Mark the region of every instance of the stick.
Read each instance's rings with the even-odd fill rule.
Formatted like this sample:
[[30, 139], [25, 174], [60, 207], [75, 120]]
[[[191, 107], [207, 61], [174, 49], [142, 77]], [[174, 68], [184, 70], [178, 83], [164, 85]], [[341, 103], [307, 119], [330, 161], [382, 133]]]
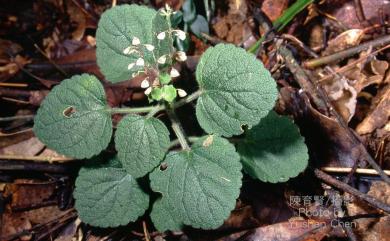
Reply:
[[370, 41], [369, 41], [355, 47], [349, 48], [345, 50], [337, 52], [333, 54], [326, 56], [310, 60], [307, 61], [303, 64], [305, 68], [314, 68], [331, 63], [334, 63], [361, 52], [371, 47], [374, 48], [389, 44], [390, 42], [390, 35], [389, 35]]
[[387, 213], [390, 213], [390, 206], [386, 204], [381, 202], [375, 198], [369, 195], [363, 193], [345, 183], [338, 180], [318, 169], [314, 169], [314, 173], [317, 177], [318, 178], [326, 183], [331, 185], [343, 191], [351, 194], [355, 196], [360, 199], [365, 201], [373, 207], [380, 209]]

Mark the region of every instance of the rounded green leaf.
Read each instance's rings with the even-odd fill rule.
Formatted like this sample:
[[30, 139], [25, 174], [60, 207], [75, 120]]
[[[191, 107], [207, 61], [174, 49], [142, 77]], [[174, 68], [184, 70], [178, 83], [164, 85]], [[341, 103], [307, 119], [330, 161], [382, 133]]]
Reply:
[[239, 160], [239, 156], [236, 152], [234, 146], [225, 139], [215, 136], [209, 136], [194, 143], [190, 150], [169, 153], [164, 161], [168, 167], [164, 168], [157, 168], [150, 174], [151, 186], [153, 190], [162, 194], [162, 202], [172, 212], [172, 216], [175, 218], [174, 223], [182, 223], [186, 225], [190, 225], [196, 228], [209, 229], [213, 229], [220, 226], [234, 208], [240, 191], [242, 174], [241, 171], [242, 166]]
[[114, 227], [127, 224], [134, 221], [145, 212], [149, 205], [149, 197], [140, 187], [135, 179], [122, 168], [106, 167], [90, 167], [81, 169], [75, 183], [76, 187], [74, 191], [75, 207], [82, 221], [93, 226], [104, 227]]
[[36, 136], [45, 144], [59, 153], [70, 157], [79, 158], [88, 158], [98, 154], [107, 147], [112, 135], [112, 125], [111, 116], [108, 107], [103, 86], [95, 76], [84, 74], [74, 76], [70, 79], [66, 79], [53, 89], [44, 100], [41, 105], [34, 120], [34, 126], [33, 130]]
[[153, 208], [150, 215], [154, 225], [158, 231], [163, 232], [169, 230], [174, 231], [178, 231], [182, 230], [184, 226], [174, 215], [171, 208], [169, 206], [166, 202], [167, 201], [162, 201], [162, 199], [157, 199], [153, 205]]
[[202, 128], [208, 133], [219, 134], [228, 137], [241, 134], [243, 131], [242, 126], [246, 125], [250, 128], [252, 126], [258, 124], [261, 119], [266, 116], [273, 107], [277, 98], [277, 91], [276, 84], [269, 72], [255, 56], [246, 52], [245, 50], [229, 44], [218, 44], [217, 46], [208, 49], [201, 58], [196, 71], [196, 77], [202, 93], [197, 102], [196, 109], [197, 118]]
[[153, 117], [149, 118], [137, 115], [129, 115], [124, 117], [118, 125], [115, 137], [115, 143], [119, 158], [126, 171], [134, 177], [140, 177], [145, 175], [156, 167], [163, 159], [168, 149], [170, 143], [169, 132], [165, 125], [159, 120]]
[[244, 141], [238, 145], [238, 150], [241, 156], [244, 169], [248, 174], [263, 181], [274, 183], [287, 181], [290, 178], [296, 176], [305, 169], [308, 163], [308, 150], [303, 137], [301, 136], [297, 127], [291, 120], [286, 117], [279, 116], [273, 111], [256, 126], [249, 130]]
[[129, 54], [125, 54], [124, 51], [127, 47], [131, 46], [134, 37], [138, 38], [142, 44], [152, 44], [152, 21], [157, 11], [143, 6], [139, 6], [134, 4], [135, 5], [121, 5], [112, 8], [103, 13], [99, 22], [96, 37], [97, 51], [96, 49], [97, 62], [106, 79], [114, 83], [127, 80], [131, 78], [132, 74], [144, 68], [140, 66], [135, 66], [129, 70], [128, 65], [135, 62], [141, 56], [137, 53]]

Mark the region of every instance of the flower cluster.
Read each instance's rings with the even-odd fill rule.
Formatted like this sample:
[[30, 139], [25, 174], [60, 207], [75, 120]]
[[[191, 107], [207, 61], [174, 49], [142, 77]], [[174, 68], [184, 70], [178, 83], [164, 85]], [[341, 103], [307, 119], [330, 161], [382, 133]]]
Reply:
[[[171, 83], [172, 79], [180, 76], [179, 71], [172, 66], [175, 60], [178, 62], [183, 62], [187, 60], [187, 56], [185, 52], [181, 51], [177, 51], [159, 56], [155, 56], [154, 49], [159, 47], [159, 42], [163, 41], [167, 38], [171, 38], [175, 36], [183, 42], [186, 38], [186, 34], [183, 30], [169, 28], [168, 30], [158, 33], [155, 35], [158, 41], [158, 45], [154, 46], [151, 44], [143, 44], [138, 37], [133, 37], [132, 40], [131, 45], [127, 47], [123, 50], [123, 54], [128, 55], [139, 56], [134, 62], [129, 63], [128, 70], [131, 70], [135, 71], [131, 77], [134, 77], [141, 73], [148, 73], [148, 70], [152, 69], [152, 72], [157, 73], [157, 77], [151, 81], [149, 77], [146, 77], [141, 83], [141, 88], [145, 89], [144, 93], [148, 96], [150, 100], [159, 100], [163, 99], [169, 102], [173, 101], [177, 96], [184, 97], [187, 95], [186, 91], [182, 89], [176, 89]], [[160, 10], [160, 14], [166, 17], [167, 21], [169, 21], [171, 15], [175, 13], [173, 11], [167, 4], [164, 9]], [[149, 52], [148, 56], [153, 56], [155, 64], [145, 61], [145, 55]]]

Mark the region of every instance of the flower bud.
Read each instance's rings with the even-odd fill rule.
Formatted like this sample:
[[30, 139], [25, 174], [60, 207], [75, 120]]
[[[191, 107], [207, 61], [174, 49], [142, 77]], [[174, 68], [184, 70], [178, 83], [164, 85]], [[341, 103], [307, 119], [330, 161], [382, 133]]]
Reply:
[[146, 94], [144, 95], [149, 95], [152, 91], [152, 87], [147, 88], [144, 92]]
[[132, 45], [136, 46], [140, 44], [140, 39], [136, 37], [135, 36], [132, 40]]
[[187, 56], [185, 52], [181, 51], [178, 51], [176, 54], [176, 60], [180, 62], [183, 62], [187, 60]]
[[172, 68], [170, 72], [170, 76], [173, 78], [180, 76], [180, 73], [174, 68]]
[[159, 64], [165, 64], [167, 59], [166, 55], [162, 55], [164, 56], [159, 57], [157, 61]]
[[152, 52], [155, 48], [153, 45], [149, 44], [146, 44], [144, 45], [148, 51]]
[[181, 89], [177, 89], [177, 92], [179, 97], [183, 97], [187, 96], [187, 92], [185, 90]]
[[128, 70], [132, 69], [135, 65], [135, 63], [130, 63], [128, 66]]
[[145, 63], [143, 58], [139, 58], [138, 60], [137, 58], [136, 65], [139, 66], [144, 66], [144, 62]]
[[145, 79], [141, 82], [141, 88], [145, 89], [151, 86], [150, 85], [150, 84], [147, 78]]
[[157, 35], [157, 39], [162, 40], [164, 40], [166, 36], [166, 33], [165, 32], [161, 32]]

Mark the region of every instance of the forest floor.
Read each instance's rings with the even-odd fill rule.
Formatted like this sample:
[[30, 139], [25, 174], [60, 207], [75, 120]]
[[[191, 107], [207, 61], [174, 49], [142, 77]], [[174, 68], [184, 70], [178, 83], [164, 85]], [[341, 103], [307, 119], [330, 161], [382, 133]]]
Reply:
[[[125, 227], [106, 229], [94, 228], [82, 223], [75, 210], [72, 194], [77, 173], [83, 162], [60, 155], [48, 148], [34, 136], [32, 130], [34, 115], [51, 88], [74, 74], [89, 73], [105, 80], [96, 63], [95, 46], [95, 34], [100, 15], [114, 4], [135, 3], [148, 5], [157, 9], [167, 4], [180, 11], [185, 0], [119, 1], [103, 0], [36, 0], [10, 1], [0, 0], [0, 240], [54, 240], [58, 241], [75, 240], [253, 240], [354, 240], [381, 241], [390, 240], [390, 141], [390, 2], [383, 0], [328, 0], [314, 1], [297, 13], [281, 30], [271, 26], [295, 1], [283, 0], [223, 0], [195, 1], [196, 13], [204, 16], [208, 23], [200, 29], [208, 29], [208, 33], [189, 33], [188, 61], [181, 67], [186, 73], [181, 85], [188, 90], [195, 89], [194, 71], [200, 56], [208, 47], [221, 43], [231, 43], [249, 50], [263, 36], [261, 47], [254, 52], [272, 74], [278, 85], [279, 95], [275, 111], [294, 119], [306, 141], [310, 156], [309, 166], [305, 172], [285, 183], [273, 184], [261, 182], [245, 176], [237, 206], [221, 228], [209, 231], [188, 228], [180, 232], [157, 233], [147, 215]], [[117, 85], [103, 81], [110, 107], [148, 103], [138, 81]], [[187, 124], [186, 127], [200, 133], [198, 125]], [[300, 224], [299, 228], [291, 227], [291, 219]], [[191, 108], [178, 115], [185, 119]], [[312, 228], [317, 222], [325, 225]], [[330, 220], [338, 220], [336, 226]]]

